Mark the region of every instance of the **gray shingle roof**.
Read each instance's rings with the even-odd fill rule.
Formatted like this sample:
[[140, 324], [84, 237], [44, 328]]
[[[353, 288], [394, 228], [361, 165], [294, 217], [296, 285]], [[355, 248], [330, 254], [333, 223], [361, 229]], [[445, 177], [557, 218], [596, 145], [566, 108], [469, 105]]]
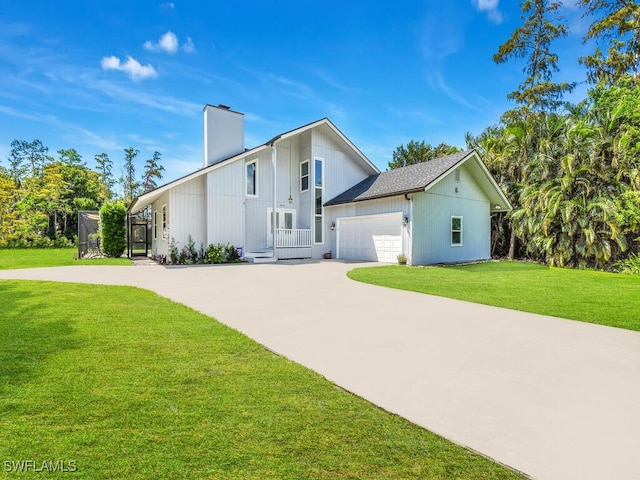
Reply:
[[356, 185], [327, 202], [325, 206], [335, 205], [386, 197], [423, 190], [430, 184], [439, 178], [453, 167], [467, 158], [474, 150], [468, 150], [443, 157], [370, 176]]

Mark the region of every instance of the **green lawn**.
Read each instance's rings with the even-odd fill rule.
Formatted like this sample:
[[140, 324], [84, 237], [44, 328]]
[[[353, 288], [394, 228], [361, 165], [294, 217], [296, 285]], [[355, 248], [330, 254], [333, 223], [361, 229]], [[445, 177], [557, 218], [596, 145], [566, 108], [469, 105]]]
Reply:
[[550, 268], [536, 264], [504, 261], [460, 266], [434, 267], [418, 267], [386, 266], [354, 269], [347, 274], [352, 279], [368, 283], [519, 310], [640, 331], [640, 277], [584, 270]]
[[[144, 290], [122, 287], [23, 281], [0, 281], [0, 330], [3, 334], [0, 358], [0, 462], [27, 460], [76, 462], [73, 478], [184, 479], [502, 479], [523, 478], [511, 471], [347, 393], [306, 368], [270, 352], [243, 335], [206, 316]], [[33, 472], [10, 477], [35, 478]], [[69, 473], [43, 474], [49, 478]]]
[[0, 270], [5, 269], [10, 269], [78, 265], [131, 265], [131, 261], [126, 258], [101, 258], [81, 260], [74, 260], [74, 254], [78, 253], [76, 248], [65, 249], [0, 249]]

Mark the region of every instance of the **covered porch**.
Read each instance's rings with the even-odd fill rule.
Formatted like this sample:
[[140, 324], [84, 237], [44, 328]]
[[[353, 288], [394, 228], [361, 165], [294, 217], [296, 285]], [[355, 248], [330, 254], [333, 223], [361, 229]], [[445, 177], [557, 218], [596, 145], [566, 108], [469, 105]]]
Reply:
[[279, 259], [311, 258], [312, 252], [312, 229], [277, 228], [275, 234], [275, 254], [272, 246], [254, 251], [249, 251], [244, 253], [244, 257], [258, 263], [268, 261], [265, 259], [272, 259], [272, 261]]

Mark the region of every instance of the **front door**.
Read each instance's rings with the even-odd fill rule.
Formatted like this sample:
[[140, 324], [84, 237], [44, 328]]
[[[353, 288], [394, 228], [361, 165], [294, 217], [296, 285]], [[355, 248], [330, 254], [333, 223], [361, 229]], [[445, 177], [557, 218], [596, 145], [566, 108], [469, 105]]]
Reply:
[[[276, 209], [276, 229], [291, 229], [295, 228], [295, 210], [291, 209]], [[267, 237], [268, 247], [273, 247], [273, 209], [268, 209], [267, 216], [267, 230], [268, 234]]]

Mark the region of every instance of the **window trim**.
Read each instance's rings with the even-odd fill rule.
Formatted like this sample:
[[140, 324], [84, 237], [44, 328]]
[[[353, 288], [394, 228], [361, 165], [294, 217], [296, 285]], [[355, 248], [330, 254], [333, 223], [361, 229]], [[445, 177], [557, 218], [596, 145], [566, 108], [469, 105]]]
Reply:
[[154, 210], [153, 221], [153, 240], [157, 241], [158, 239], [158, 217], [162, 214], [156, 210], [155, 212]]
[[[244, 175], [245, 179], [245, 196], [252, 198], [258, 198], [259, 194], [258, 189], [258, 159], [256, 158], [252, 160], [245, 163]], [[248, 193], [248, 166], [252, 164], [254, 165], [254, 173], [253, 177], [254, 189], [254, 193], [252, 194]]]
[[[323, 207], [324, 181], [325, 172], [324, 163], [324, 158], [320, 157], [314, 157], [313, 182], [314, 187], [313, 204], [313, 245], [325, 245], [324, 224], [324, 205]], [[316, 213], [316, 190], [320, 190], [321, 211], [320, 215]], [[316, 162], [321, 162], [321, 170], [320, 187], [317, 186], [316, 169]], [[321, 242], [317, 242], [316, 222], [317, 218], [321, 218], [320, 225]]]
[[166, 204], [163, 204], [161, 208], [162, 233], [162, 237], [163, 239], [167, 239], [168, 237], [167, 224], [167, 213]]
[[[300, 163], [299, 171], [300, 187], [300, 193], [307, 192], [310, 190], [310, 175], [310, 163], [309, 159], [307, 159]], [[307, 174], [303, 176], [302, 171], [302, 166], [306, 163], [307, 165]], [[303, 190], [303, 184], [302, 180], [306, 177], [307, 179], [307, 188]]]
[[[460, 247], [464, 246], [463, 243], [463, 230], [464, 232], [463, 216], [459, 215], [452, 215], [451, 218], [450, 229], [450, 233], [451, 247]], [[453, 225], [453, 219], [460, 219], [460, 230], [454, 230]], [[453, 233], [460, 233], [460, 243], [453, 243]]]
[[460, 172], [460, 168], [457, 168], [454, 172], [454, 179], [455, 183], [459, 183], [460, 181], [461, 174]]

